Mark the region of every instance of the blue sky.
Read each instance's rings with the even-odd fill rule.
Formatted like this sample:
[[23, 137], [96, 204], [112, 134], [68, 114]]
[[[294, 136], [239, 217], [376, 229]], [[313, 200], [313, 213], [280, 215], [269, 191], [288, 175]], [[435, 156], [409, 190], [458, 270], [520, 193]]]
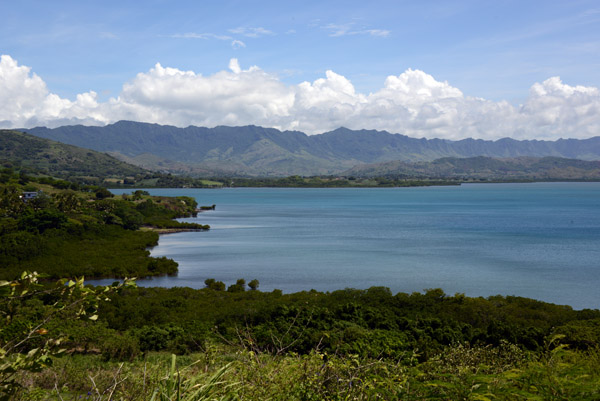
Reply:
[[[315, 1], [294, 2], [274, 1], [32, 1], [0, 3], [0, 53], [11, 57], [19, 67], [26, 66], [45, 83], [48, 94], [74, 102], [79, 94], [93, 91], [100, 106], [123, 95], [123, 86], [135, 80], [138, 73], [147, 74], [156, 64], [209, 77], [229, 69], [230, 60], [236, 58], [242, 72], [253, 66], [288, 88], [325, 78], [328, 70], [351, 82], [356, 93], [367, 96], [381, 90], [388, 76], [399, 76], [409, 69], [420, 71], [460, 91], [464, 97], [485, 99], [495, 104], [505, 101], [516, 108], [528, 102], [532, 85], [560, 76], [562, 86], [596, 88], [600, 86], [600, 4], [596, 1]], [[22, 109], [18, 117], [5, 114], [0, 119], [13, 125], [26, 120]], [[87, 121], [86, 117], [70, 112], [55, 121]], [[428, 132], [416, 127], [397, 126], [396, 132], [414, 130], [414, 136], [425, 136]], [[295, 125], [279, 119], [270, 124], [280, 128], [304, 127], [302, 121]], [[521, 136], [536, 135], [529, 127], [521, 127]], [[225, 119], [206, 119], [190, 123], [229, 122]], [[382, 123], [377, 128], [395, 130], [392, 123]], [[104, 114], [96, 122], [109, 122], [114, 119]], [[588, 120], [586, 135], [594, 134], [598, 120], [590, 131]], [[592, 111], [596, 110], [597, 100], [592, 93]], [[230, 122], [249, 123], [243, 117]], [[264, 124], [272, 120], [258, 118], [256, 122]], [[366, 125], [369, 120], [362, 119], [356, 125]], [[441, 135], [445, 132], [433, 130], [432, 134]], [[327, 123], [320, 130], [331, 128]], [[473, 134], [467, 130], [461, 136]], [[541, 132], [540, 137], [552, 137]], [[30, 121], [45, 122], [39, 118]]]

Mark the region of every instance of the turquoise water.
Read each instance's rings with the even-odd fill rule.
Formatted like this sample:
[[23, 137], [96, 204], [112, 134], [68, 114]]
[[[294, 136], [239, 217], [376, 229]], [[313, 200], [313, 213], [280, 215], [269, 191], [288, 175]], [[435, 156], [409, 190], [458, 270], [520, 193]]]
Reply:
[[394, 292], [412, 292], [430, 288], [442, 288], [447, 294], [464, 293], [469, 296], [518, 295], [579, 308], [600, 308], [600, 183], [528, 183], [524, 184], [472, 184], [444, 187], [356, 189], [323, 189], [241, 188], [216, 190], [188, 189], [158, 189], [148, 191], [154, 195], [184, 195], [196, 197], [200, 205], [217, 205], [216, 211], [204, 212], [195, 219], [183, 219], [211, 225], [211, 231], [163, 235], [151, 255], [170, 257], [179, 263], [179, 276], [138, 281], [140, 285], [203, 287], [205, 278], [214, 278], [231, 285], [239, 278], [260, 280], [260, 290], [267, 291], [277, 288], [287, 292], [315, 289], [321, 291], [386, 285]]

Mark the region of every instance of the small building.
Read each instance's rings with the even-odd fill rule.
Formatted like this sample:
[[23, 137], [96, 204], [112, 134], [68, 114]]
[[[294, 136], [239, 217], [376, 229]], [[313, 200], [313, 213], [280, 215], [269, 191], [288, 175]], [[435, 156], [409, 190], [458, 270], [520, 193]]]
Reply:
[[26, 202], [29, 200], [37, 198], [38, 194], [38, 192], [23, 192], [21, 196], [21, 199]]

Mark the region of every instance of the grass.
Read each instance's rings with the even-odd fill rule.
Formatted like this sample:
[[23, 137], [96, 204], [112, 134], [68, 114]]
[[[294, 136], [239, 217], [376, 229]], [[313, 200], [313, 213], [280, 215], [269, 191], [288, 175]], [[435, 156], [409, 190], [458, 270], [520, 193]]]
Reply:
[[224, 185], [223, 182], [212, 181], [210, 180], [205, 180], [201, 179], [200, 181], [202, 185], [211, 186], [215, 186], [220, 187]]
[[245, 348], [220, 345], [207, 346], [205, 352], [176, 357], [166, 353], [152, 353], [132, 362], [105, 361], [99, 355], [75, 355], [58, 359], [52, 368], [21, 378], [24, 388], [20, 395], [20, 400], [73, 400], [77, 399], [96, 400], [224, 400], [229, 399], [252, 400], [357, 400], [384, 399], [414, 400], [427, 399], [452, 400], [592, 400], [600, 398], [600, 352], [596, 349], [587, 352], [573, 351], [560, 347], [533, 354], [506, 343], [497, 348], [458, 346], [452, 347], [426, 363], [417, 363], [414, 354], [399, 360], [389, 360], [362, 358], [355, 355], [328, 355], [315, 350], [307, 355], [290, 354], [279, 356], [255, 353]]

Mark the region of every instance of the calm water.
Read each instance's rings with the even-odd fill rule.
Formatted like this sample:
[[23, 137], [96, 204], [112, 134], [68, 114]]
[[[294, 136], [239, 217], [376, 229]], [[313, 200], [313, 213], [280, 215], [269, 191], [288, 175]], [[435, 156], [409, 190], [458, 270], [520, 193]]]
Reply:
[[185, 195], [195, 197], [201, 205], [217, 204], [216, 211], [201, 213], [197, 219], [183, 219], [211, 225], [210, 232], [177, 233], [163, 236], [151, 255], [170, 257], [179, 263], [179, 276], [139, 281], [139, 285], [203, 287], [205, 278], [214, 278], [230, 284], [239, 278], [260, 280], [260, 290], [269, 291], [276, 288], [289, 292], [313, 289], [327, 291], [352, 287], [388, 286], [393, 292], [411, 292], [440, 287], [448, 294], [460, 292], [470, 296], [519, 295], [580, 308], [600, 308], [600, 183], [537, 183], [533, 184], [475, 184], [452, 187], [362, 189], [263, 189], [247, 188], [212, 190], [184, 189], [165, 189], [149, 190], [152, 195]]

